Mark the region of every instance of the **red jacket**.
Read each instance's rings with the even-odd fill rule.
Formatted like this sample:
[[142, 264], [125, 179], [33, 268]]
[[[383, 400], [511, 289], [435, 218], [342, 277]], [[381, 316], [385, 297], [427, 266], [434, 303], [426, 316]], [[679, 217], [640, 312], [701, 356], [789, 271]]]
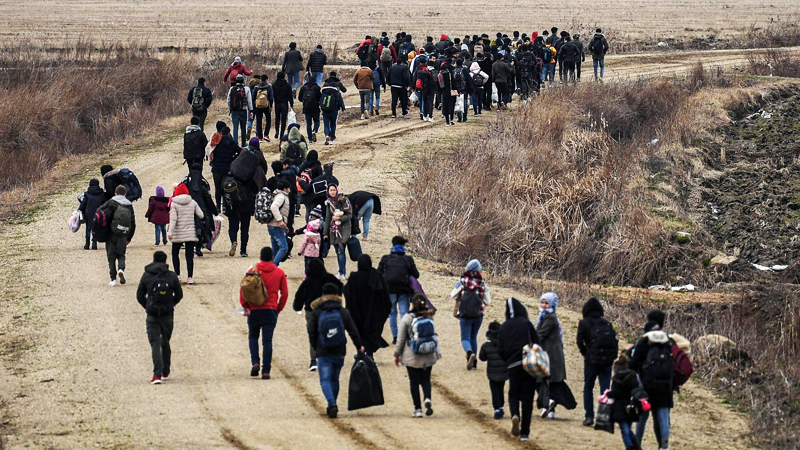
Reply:
[[[387, 47], [390, 49], [392, 56], [392, 63], [396, 63], [397, 61], [397, 54], [395, 50], [394, 46], [391, 45]], [[379, 45], [378, 47], [378, 51], [377, 53], [379, 59], [381, 57], [382, 51], [384, 47], [383, 45]]]
[[170, 223], [169, 202], [169, 197], [163, 197], [151, 196], [149, 199], [149, 205], [145, 217], [150, 222], [156, 225], [166, 225]]
[[255, 310], [276, 310], [280, 313], [284, 308], [288, 299], [288, 287], [287, 278], [283, 270], [277, 267], [271, 262], [261, 261], [255, 266], [261, 276], [267, 292], [267, 300], [262, 306], [257, 306], [246, 303], [240, 289], [240, 303], [244, 309]]
[[242, 74], [248, 76], [252, 76], [253, 72], [246, 69], [242, 63], [234, 63], [228, 67], [225, 73], [223, 78], [223, 82], [227, 82], [229, 78], [232, 83], [235, 82], [237, 75], [241, 73]]

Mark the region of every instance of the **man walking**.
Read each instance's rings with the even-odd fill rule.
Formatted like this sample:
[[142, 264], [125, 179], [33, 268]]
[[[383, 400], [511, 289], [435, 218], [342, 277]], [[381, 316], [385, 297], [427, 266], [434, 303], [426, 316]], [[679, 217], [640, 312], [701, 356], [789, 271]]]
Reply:
[[369, 110], [369, 114], [370, 116], [374, 114], [374, 110], [370, 107], [370, 96], [374, 87], [373, 85], [375, 77], [373, 70], [367, 65], [367, 61], [362, 61], [360, 69], [355, 72], [353, 80], [354, 85], [359, 92], [360, 99], [361, 119], [363, 120], [367, 119], [367, 110]]
[[407, 65], [407, 61], [401, 58], [397, 63], [390, 68], [388, 75], [388, 83], [391, 87], [392, 105], [392, 118], [396, 118], [397, 103], [400, 101], [403, 117], [407, 116], [408, 112], [408, 91], [411, 81], [411, 77]]
[[205, 157], [205, 149], [208, 143], [208, 139], [199, 125], [200, 118], [194, 115], [190, 121], [190, 125], [185, 129], [183, 148], [183, 156], [186, 164], [190, 168], [195, 164], [200, 164], [202, 169], [203, 161]]
[[327, 403], [326, 412], [329, 418], [336, 418], [338, 413], [337, 401], [339, 390], [339, 376], [344, 363], [347, 342], [345, 332], [350, 335], [354, 345], [360, 352], [364, 352], [356, 326], [348, 310], [343, 307], [344, 303], [337, 286], [328, 282], [322, 288], [322, 296], [318, 299], [311, 303], [312, 312], [307, 322], [307, 329], [310, 345], [315, 348], [320, 384]]
[[151, 384], [159, 384], [169, 379], [171, 358], [170, 340], [173, 329], [173, 317], [174, 307], [182, 300], [183, 292], [178, 277], [167, 265], [167, 255], [162, 251], [156, 251], [153, 256], [153, 262], [147, 265], [140, 280], [136, 295], [137, 301], [147, 312], [146, 325], [147, 336], [150, 344], [154, 369]]
[[[253, 96], [254, 116], [256, 135], [260, 140], [264, 140], [270, 143], [269, 135], [271, 124], [271, 110], [274, 100], [273, 88], [269, 82], [267, 75], [262, 75], [261, 82], [254, 87], [252, 95]], [[266, 121], [266, 127], [262, 128], [265, 119]]]
[[291, 201], [289, 196], [291, 192], [290, 186], [287, 181], [282, 179], [277, 182], [277, 187], [274, 193], [273, 201], [270, 207], [273, 216], [273, 220], [268, 223], [268, 232], [270, 236], [272, 248], [276, 250], [273, 261], [275, 266], [279, 266], [288, 252], [287, 233], [288, 229], [287, 224], [290, 212]]
[[323, 81], [323, 73], [324, 67], [327, 63], [327, 57], [321, 45], [317, 45], [316, 48], [309, 56], [308, 62], [305, 69], [310, 74], [310, 78], [316, 81], [316, 85], [321, 85]]
[[345, 105], [341, 93], [345, 91], [335, 72], [332, 71], [321, 90], [320, 107], [323, 119], [323, 127], [325, 135], [325, 145], [333, 144], [336, 138], [336, 128], [339, 111], [345, 111]]
[[201, 77], [198, 81], [197, 85], [189, 90], [187, 97], [187, 102], [191, 105], [191, 109], [193, 116], [199, 118], [199, 125], [201, 130], [204, 130], [204, 126], [207, 116], [208, 110], [213, 100], [213, 95], [210, 89], [205, 86], [205, 79]]
[[244, 77], [240, 73], [236, 78], [236, 84], [232, 86], [228, 92], [227, 101], [232, 122], [233, 138], [235, 142], [239, 143], [239, 136], [241, 133], [241, 147], [247, 146], [247, 135], [246, 128], [248, 116], [252, 112], [253, 108], [252, 99], [249, 87], [244, 86]]
[[[277, 324], [278, 316], [285, 306], [288, 298], [288, 288], [287, 279], [284, 271], [273, 264], [273, 253], [271, 247], [263, 247], [260, 253], [260, 261], [256, 264], [255, 268], [251, 267], [247, 273], [257, 273], [261, 278], [266, 296], [266, 300], [261, 306], [246, 302], [240, 288], [240, 302], [247, 316], [249, 347], [252, 365], [250, 375], [256, 378], [259, 374], [259, 367], [261, 367], [261, 378], [268, 381], [270, 377], [272, 354], [272, 340], [274, 331]], [[263, 350], [263, 359], [259, 358], [259, 347], [258, 342], [260, 333], [262, 338]]]
[[108, 236], [105, 244], [109, 268], [110, 281], [109, 286], [113, 287], [117, 285], [117, 278], [119, 278], [119, 284], [126, 284], [125, 271], [126, 248], [134, 235], [136, 226], [134, 211], [131, 202], [126, 198], [127, 190], [124, 185], [118, 185], [115, 190], [113, 197], [97, 210], [110, 210], [111, 222]]
[[576, 60], [576, 81], [580, 83], [581, 71], [581, 66], [584, 61], [585, 63], [585, 56], [584, 45], [580, 39], [580, 34], [574, 34], [573, 41], [578, 49], [579, 56]]
[[585, 415], [584, 426], [592, 426], [594, 422], [594, 392], [595, 380], [599, 378], [600, 394], [604, 393], [610, 386], [612, 366], [617, 355], [618, 345], [613, 325], [603, 317], [604, 309], [597, 298], [591, 297], [584, 305], [582, 309], [583, 319], [578, 323], [577, 340], [577, 345], [584, 358], [584, 387], [583, 396]]
[[377, 269], [387, 281], [391, 303], [391, 307], [389, 319], [393, 339], [392, 344], [396, 344], [398, 332], [398, 312], [401, 319], [407, 313], [409, 308], [410, 276], [419, 277], [419, 272], [412, 257], [406, 255], [404, 247], [408, 240], [401, 236], [394, 236], [392, 240], [392, 248], [390, 254], [382, 256]]
[[298, 98], [302, 101], [302, 112], [305, 118], [308, 141], [312, 143], [316, 142], [316, 135], [319, 129], [320, 121], [320, 107], [319, 103], [321, 98], [321, 89], [315, 78], [312, 77], [301, 87]]

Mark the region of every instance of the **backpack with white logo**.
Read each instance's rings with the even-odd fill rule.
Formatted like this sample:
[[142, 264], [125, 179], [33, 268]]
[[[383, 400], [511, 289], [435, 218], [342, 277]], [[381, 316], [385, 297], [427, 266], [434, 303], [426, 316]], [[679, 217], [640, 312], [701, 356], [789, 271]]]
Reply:
[[438, 348], [438, 340], [433, 320], [427, 316], [415, 316], [411, 325], [410, 345], [413, 353], [421, 355], [425, 355], [435, 353]]
[[204, 103], [203, 90], [199, 87], [195, 87], [193, 90], [191, 108], [194, 113], [201, 113], [205, 110]]
[[271, 209], [274, 198], [274, 193], [269, 188], [265, 187], [258, 193], [256, 200], [255, 211], [254, 215], [256, 220], [260, 223], [265, 224], [270, 222], [275, 218]]
[[477, 318], [482, 316], [482, 304], [483, 302], [480, 296], [476, 290], [468, 289], [465, 287], [462, 291], [459, 298], [459, 318]]
[[344, 323], [339, 308], [322, 310], [319, 317], [318, 324], [318, 337], [321, 347], [326, 348], [333, 348], [342, 346], [346, 344], [345, 329]]
[[132, 211], [128, 207], [121, 205], [117, 205], [112, 217], [110, 230], [112, 234], [120, 236], [127, 236], [130, 231], [132, 224]]
[[169, 272], [161, 272], [153, 277], [149, 286], [146, 305], [146, 310], [149, 315], [156, 316], [169, 315], [174, 309], [174, 302], [175, 294], [171, 277]]

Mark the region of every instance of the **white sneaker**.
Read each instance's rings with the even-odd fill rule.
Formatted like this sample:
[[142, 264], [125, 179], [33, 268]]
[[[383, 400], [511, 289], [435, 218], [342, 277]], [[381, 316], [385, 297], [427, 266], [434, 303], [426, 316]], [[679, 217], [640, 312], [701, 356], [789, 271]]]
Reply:
[[432, 403], [430, 399], [428, 398], [427, 397], [424, 401], [424, 405], [426, 409], [425, 415], [430, 416], [433, 414]]
[[118, 270], [117, 274], [119, 281], [120, 284], [124, 285], [126, 282], [125, 274], [123, 270], [119, 269], [121, 270]]
[[344, 282], [348, 279], [347, 278], [345, 274], [343, 274], [337, 273], [336, 277], [341, 281]]
[[108, 285], [111, 287], [113, 287], [117, 286], [117, 280], [112, 280]]
[[555, 412], [553, 411], [548, 414], [548, 419], [552, 419], [551, 420], [555, 419]]
[[421, 409], [417, 409], [413, 412], [412, 417], [413, 418], [423, 418], [423, 413]]

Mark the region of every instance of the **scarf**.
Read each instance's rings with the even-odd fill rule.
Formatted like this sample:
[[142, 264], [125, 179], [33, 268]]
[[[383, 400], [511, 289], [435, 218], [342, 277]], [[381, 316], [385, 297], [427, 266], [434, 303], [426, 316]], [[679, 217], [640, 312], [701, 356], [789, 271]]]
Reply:
[[[553, 314], [555, 313], [555, 308], [551, 306], [551, 307], [545, 309], [539, 306], [539, 315], [535, 326], [538, 329], [541, 322], [546, 315]], [[558, 325], [559, 336], [563, 346], [563, 333], [561, 324], [560, 320], [556, 315], [557, 326]]]
[[463, 288], [471, 290], [476, 291], [481, 299], [485, 298], [484, 297], [484, 285], [481, 272], [474, 272], [465, 272], [459, 282]]
[[405, 254], [405, 250], [403, 246], [401, 245], [394, 245], [391, 250], [392, 253], [398, 253]]

